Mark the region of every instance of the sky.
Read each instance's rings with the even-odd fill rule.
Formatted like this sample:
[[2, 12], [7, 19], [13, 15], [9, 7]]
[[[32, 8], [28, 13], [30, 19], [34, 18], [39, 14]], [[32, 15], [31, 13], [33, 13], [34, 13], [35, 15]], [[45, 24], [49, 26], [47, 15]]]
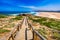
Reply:
[[49, 10], [56, 11], [60, 10], [60, 0], [0, 0], [0, 11], [27, 11], [40, 10]]

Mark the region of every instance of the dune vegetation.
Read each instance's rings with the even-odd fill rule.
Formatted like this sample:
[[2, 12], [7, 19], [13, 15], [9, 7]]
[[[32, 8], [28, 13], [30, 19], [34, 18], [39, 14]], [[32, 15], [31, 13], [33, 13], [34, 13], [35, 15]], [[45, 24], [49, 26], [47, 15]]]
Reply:
[[13, 20], [21, 20], [22, 18], [22, 16], [15, 16], [17, 17], [10, 19]]
[[6, 15], [0, 14], [0, 18], [6, 18], [8, 16]]
[[18, 21], [22, 19], [22, 16], [12, 16], [8, 15], [10, 16], [6, 15], [0, 14], [0, 36], [2, 32], [4, 34], [5, 33], [9, 33], [14, 27], [18, 22]]
[[[41, 35], [48, 39], [49, 38], [56, 40], [60, 40], [60, 32], [59, 34], [60, 28], [60, 19], [55, 19], [43, 17], [33, 16], [35, 17], [30, 17], [28, 18], [34, 22], [39, 23], [41, 26], [42, 24], [42, 27], [36, 30], [41, 34]], [[47, 26], [47, 30], [46, 28]], [[43, 27], [44, 26], [46, 27]], [[52, 29], [53, 29], [53, 30], [52, 31]]]
[[2, 29], [0, 29], [0, 33], [10, 32], [10, 30]]
[[[31, 20], [33, 20], [33, 22], [37, 22], [41, 24], [42, 25], [44, 25], [48, 27], [56, 30], [60, 30], [60, 20], [59, 19], [55, 19], [43, 17], [37, 17], [38, 19], [34, 19], [30, 17]], [[35, 18], [36, 18], [36, 17], [35, 17]]]

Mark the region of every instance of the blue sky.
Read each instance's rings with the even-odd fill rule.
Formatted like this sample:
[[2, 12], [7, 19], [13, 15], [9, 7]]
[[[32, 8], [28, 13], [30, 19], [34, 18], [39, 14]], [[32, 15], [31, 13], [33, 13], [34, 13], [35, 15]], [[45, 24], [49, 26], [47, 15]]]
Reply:
[[60, 0], [0, 0], [0, 11], [27, 11], [40, 10], [54, 10], [55, 11], [60, 10]]

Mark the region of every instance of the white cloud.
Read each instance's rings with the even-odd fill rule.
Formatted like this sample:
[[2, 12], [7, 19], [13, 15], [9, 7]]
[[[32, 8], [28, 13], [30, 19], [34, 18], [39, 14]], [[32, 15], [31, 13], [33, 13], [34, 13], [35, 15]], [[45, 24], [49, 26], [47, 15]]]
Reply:
[[58, 4], [54, 5], [46, 5], [39, 8], [41, 10], [54, 10], [55, 11], [60, 10], [60, 5], [56, 5]]
[[26, 8], [37, 9], [37, 7], [35, 6], [18, 6], [21, 7]]
[[53, 5], [49, 4], [50, 5], [40, 6], [36, 7], [38, 6], [18, 6], [20, 7], [29, 8], [33, 10], [54, 10], [55, 11], [60, 10], [60, 6], [56, 4], [57, 5]]

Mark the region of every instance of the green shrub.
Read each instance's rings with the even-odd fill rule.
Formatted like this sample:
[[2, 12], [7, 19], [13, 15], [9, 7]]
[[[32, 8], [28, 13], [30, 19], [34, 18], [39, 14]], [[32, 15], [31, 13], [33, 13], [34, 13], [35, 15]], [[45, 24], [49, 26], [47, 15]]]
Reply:
[[11, 19], [13, 20], [21, 20], [22, 18], [22, 16], [17, 16], [14, 18]]
[[38, 29], [37, 31], [43, 36], [46, 38], [48, 37], [44, 36], [48, 34], [46, 32], [45, 29]]
[[0, 29], [0, 33], [9, 32], [10, 32], [10, 30], [2, 29]]
[[54, 38], [58, 40], [60, 40], [60, 34], [56, 32], [54, 32], [53, 35]]
[[6, 18], [8, 16], [6, 15], [0, 14], [0, 18]]
[[10, 25], [5, 25], [4, 28], [10, 28], [14, 27], [15, 24], [8, 24]]
[[34, 19], [30, 17], [31, 20], [33, 20], [33, 22], [38, 22], [42, 25], [44, 25], [53, 29], [60, 30], [60, 21], [50, 18], [41, 17], [38, 19]]

